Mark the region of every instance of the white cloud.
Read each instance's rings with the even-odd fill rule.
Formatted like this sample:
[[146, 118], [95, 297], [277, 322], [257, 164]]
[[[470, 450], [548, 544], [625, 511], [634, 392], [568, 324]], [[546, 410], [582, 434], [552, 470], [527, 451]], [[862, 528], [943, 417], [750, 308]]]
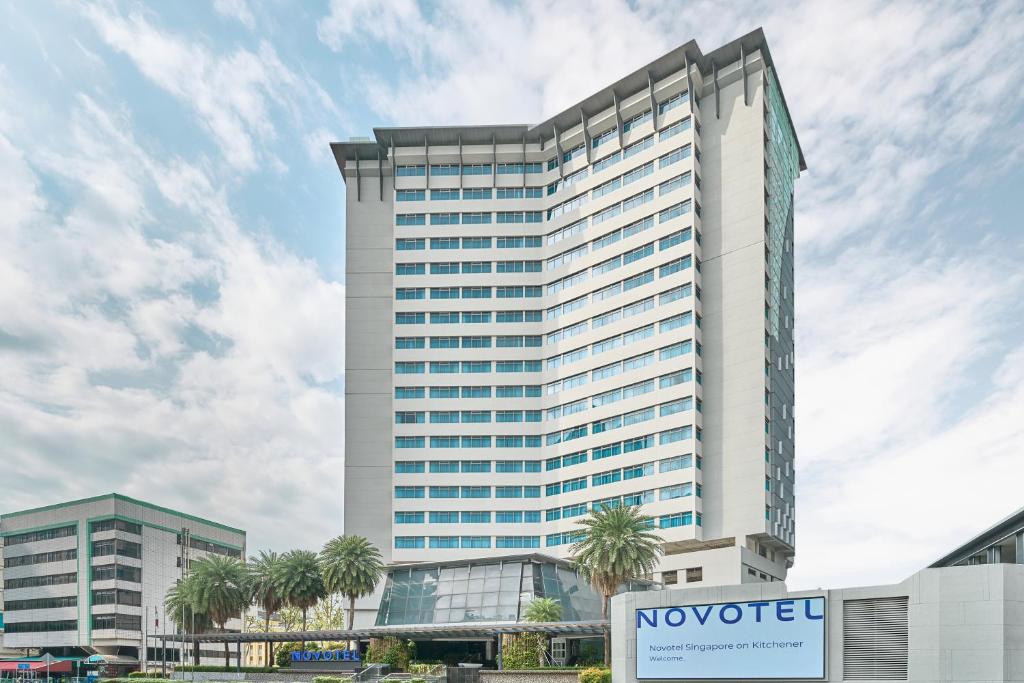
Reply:
[[[16, 139], [14, 111], [0, 114], [0, 158], [3, 205], [0, 218], [0, 353], [5, 379], [0, 385], [0, 433], [4, 434], [4, 465], [24, 486], [8, 492], [8, 506], [29, 507], [40, 503], [31, 482], [44, 479], [51, 498], [69, 498], [116, 490], [251, 529], [253, 546], [313, 546], [341, 530], [342, 400], [337, 387], [343, 372], [344, 286], [323, 279], [314, 264], [296, 257], [270, 238], [243, 232], [228, 206], [226, 196], [203, 169], [183, 160], [155, 158], [134, 138], [130, 117], [83, 96], [73, 106], [69, 136], [58, 149], [30, 136]], [[43, 199], [42, 180], [60, 179], [68, 197], [58, 205]], [[76, 476], [53, 480], [52, 471], [73, 471]], [[295, 517], [314, 520], [297, 530]]]
[[299, 121], [308, 115], [337, 115], [337, 109], [323, 90], [309, 79], [298, 75], [284, 65], [271, 44], [262, 41], [256, 51], [239, 48], [227, 54], [217, 54], [198, 41], [192, 42], [157, 28], [138, 12], [123, 15], [106, 6], [90, 5], [83, 11], [105, 42], [114, 49], [127, 55], [146, 77], [191, 108], [221, 149], [227, 162], [237, 170], [253, 172], [260, 164], [281, 170], [284, 166], [269, 148], [278, 137], [271, 114], [275, 110], [283, 110]]
[[253, 29], [255, 25], [255, 19], [250, 8], [244, 0], [214, 0], [214, 7], [215, 11], [224, 16], [238, 20], [249, 29]]

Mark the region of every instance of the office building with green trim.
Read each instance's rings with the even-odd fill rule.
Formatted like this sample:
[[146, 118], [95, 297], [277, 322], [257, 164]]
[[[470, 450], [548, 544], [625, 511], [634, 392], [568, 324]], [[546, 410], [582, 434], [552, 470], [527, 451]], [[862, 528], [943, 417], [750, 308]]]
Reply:
[[[36, 650], [64, 656], [100, 655], [126, 667], [139, 663], [140, 648], [146, 633], [174, 631], [173, 621], [164, 609], [165, 594], [187, 571], [190, 563], [211, 553], [244, 559], [247, 534], [243, 530], [117, 494], [109, 494], [0, 515], [0, 536], [3, 540], [3, 647]], [[222, 657], [224, 653], [210, 652], [203, 657]], [[169, 653], [170, 659], [178, 659], [179, 653]], [[156, 653], [149, 652], [149, 659], [156, 660]]]

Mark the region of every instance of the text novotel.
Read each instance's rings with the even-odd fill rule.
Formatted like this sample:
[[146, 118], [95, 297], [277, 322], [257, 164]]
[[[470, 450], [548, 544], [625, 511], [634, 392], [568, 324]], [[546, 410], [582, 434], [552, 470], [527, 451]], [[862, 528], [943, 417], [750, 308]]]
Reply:
[[342, 650], [337, 650], [313, 651], [308, 650], [300, 651], [292, 651], [291, 658], [293, 662], [326, 661], [360, 661], [359, 651], [353, 650]]
[[[824, 620], [824, 613], [815, 613], [813, 609], [813, 598], [800, 600], [778, 600], [773, 603], [765, 602], [731, 603], [716, 605], [671, 608], [664, 611], [663, 624], [669, 627], [682, 627], [688, 622], [694, 626], [702, 626], [712, 620], [728, 625], [734, 625], [749, 619], [760, 624], [765, 616], [774, 616], [778, 622], [787, 622], [796, 620], [800, 611], [807, 620]], [[637, 610], [636, 614], [638, 630], [645, 626], [658, 628], [658, 609]]]

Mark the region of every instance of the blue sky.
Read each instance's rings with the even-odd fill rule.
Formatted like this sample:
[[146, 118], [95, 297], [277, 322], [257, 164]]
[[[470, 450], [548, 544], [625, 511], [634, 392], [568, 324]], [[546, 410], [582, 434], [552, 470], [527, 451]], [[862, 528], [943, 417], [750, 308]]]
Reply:
[[1019, 206], [1024, 180], [1024, 66], [1005, 51], [1024, 42], [1024, 7], [1019, 3], [870, 3], [462, 2], [418, 4], [412, 0], [308, 2], [220, 0], [204, 3], [10, 2], [0, 4], [0, 442], [5, 511], [115, 490], [248, 528], [251, 548], [315, 547], [340, 531], [343, 451], [344, 226], [341, 181], [327, 144], [384, 125], [539, 122], [692, 37], [707, 51], [760, 25], [766, 31], [809, 166], [797, 185], [797, 345], [798, 555], [790, 586], [811, 587], [899, 580], [969, 535], [1024, 504], [1019, 488], [1024, 469], [1024, 225]]

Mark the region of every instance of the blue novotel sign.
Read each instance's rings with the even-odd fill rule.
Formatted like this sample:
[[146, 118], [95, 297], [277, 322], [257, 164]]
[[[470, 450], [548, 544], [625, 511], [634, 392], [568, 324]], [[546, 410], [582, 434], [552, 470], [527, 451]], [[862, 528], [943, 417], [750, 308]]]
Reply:
[[292, 662], [356, 662], [361, 661], [358, 650], [337, 649], [335, 650], [314, 650], [294, 651], [290, 654]]
[[802, 598], [694, 605], [636, 610], [636, 675], [638, 679], [825, 679], [825, 597]]

